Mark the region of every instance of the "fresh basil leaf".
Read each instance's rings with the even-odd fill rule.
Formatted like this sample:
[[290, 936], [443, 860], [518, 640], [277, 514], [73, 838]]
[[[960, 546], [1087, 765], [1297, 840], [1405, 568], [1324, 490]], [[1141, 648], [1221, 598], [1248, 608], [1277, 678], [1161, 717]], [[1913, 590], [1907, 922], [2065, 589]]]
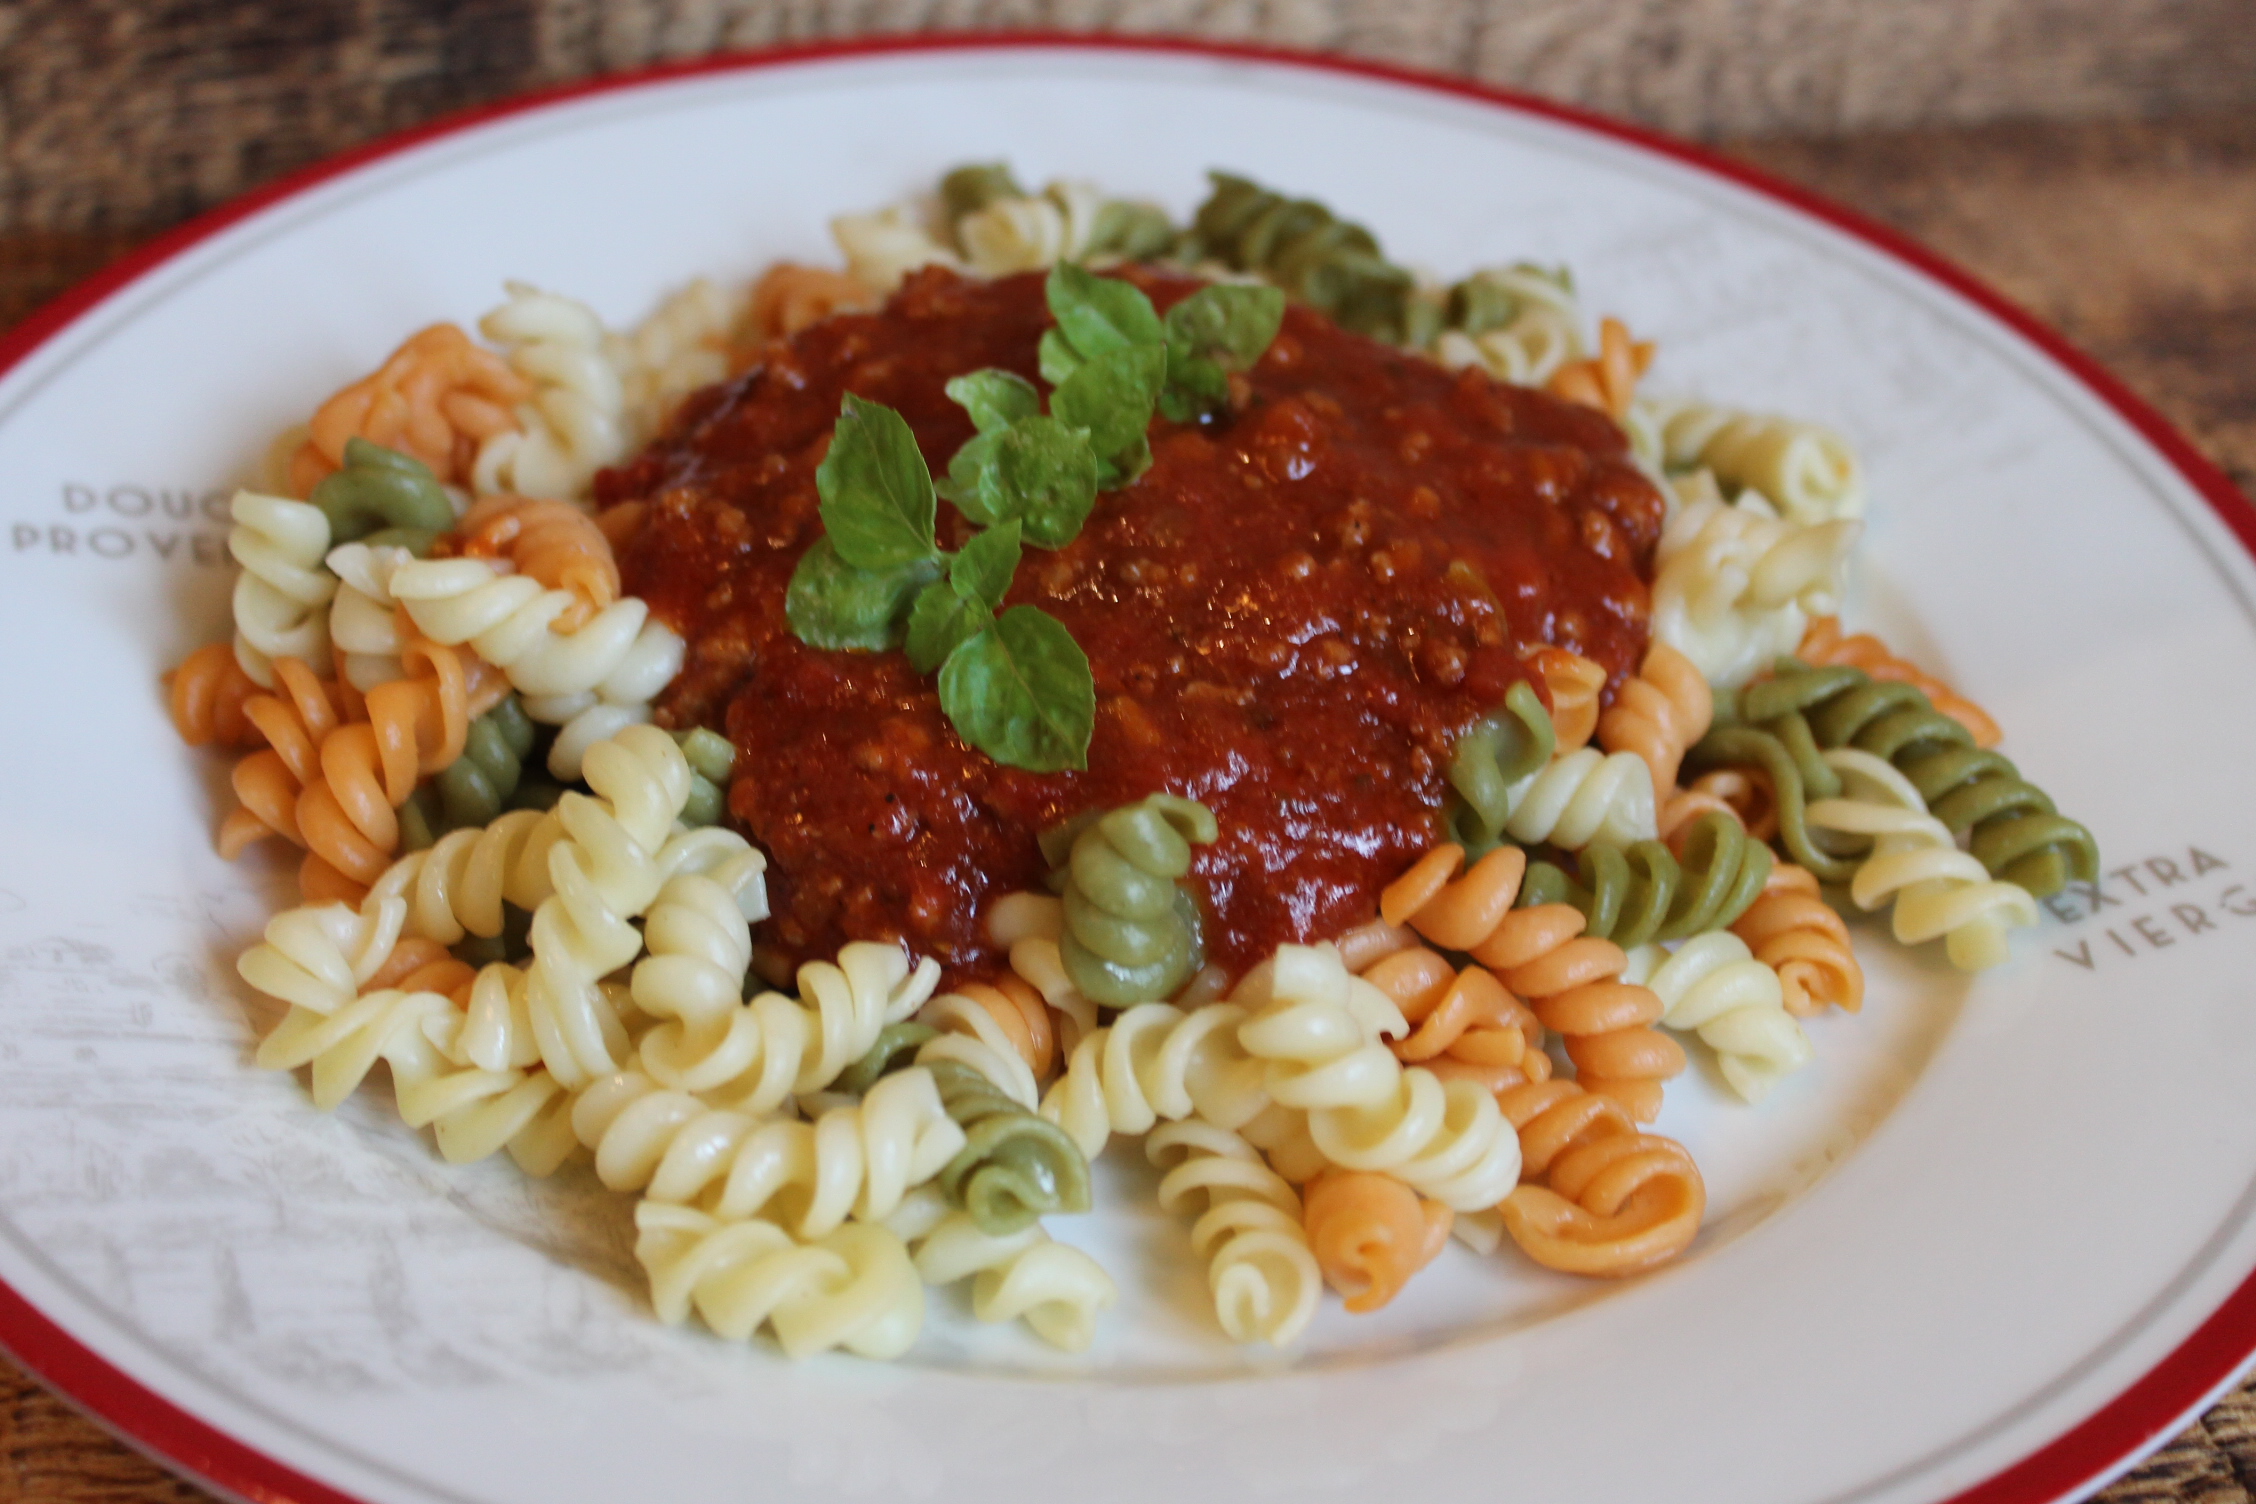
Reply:
[[821, 517], [838, 556], [848, 564], [872, 571], [892, 570], [935, 553], [936, 498], [931, 477], [907, 422], [893, 409], [847, 394], [826, 457], [816, 471]]
[[904, 647], [912, 664], [919, 673], [930, 673], [942, 665], [959, 645], [987, 629], [993, 620], [989, 607], [978, 600], [966, 599], [958, 589], [947, 583], [936, 582], [925, 586], [917, 597], [908, 618]]
[[1083, 358], [1075, 352], [1071, 344], [1061, 330], [1053, 328], [1044, 332], [1038, 344], [1038, 364], [1043, 379], [1056, 386], [1070, 378], [1083, 365]]
[[994, 470], [994, 453], [1006, 430], [977, 434], [962, 446], [951, 459], [948, 474], [937, 486], [938, 493], [952, 503], [970, 520], [982, 526], [993, 526], [1008, 515]]
[[949, 581], [954, 591], [966, 601], [976, 602], [988, 610], [1000, 608], [1022, 555], [1019, 521], [1013, 520], [975, 535], [951, 561]]
[[1040, 398], [1033, 384], [1006, 370], [984, 369], [951, 379], [945, 386], [946, 395], [966, 410], [981, 434], [991, 433], [1040, 411]]
[[994, 474], [1006, 508], [1023, 526], [1026, 540], [1044, 548], [1061, 548], [1077, 535], [1094, 506], [1100, 465], [1086, 431], [1045, 415], [1023, 420], [1002, 436], [995, 451]]
[[1085, 359], [1094, 359], [1125, 348], [1165, 344], [1166, 332], [1149, 298], [1129, 281], [1098, 276], [1071, 262], [1059, 262], [1051, 270], [1045, 288], [1049, 309], [1074, 350]]
[[1021, 605], [1008, 609], [986, 629], [959, 644], [941, 667], [938, 683], [942, 707], [963, 739], [1000, 763], [1036, 771], [1085, 768], [1095, 709], [1094, 683], [1087, 658], [1063, 625], [1035, 607]]
[[1284, 295], [1279, 288], [1214, 283], [1172, 307], [1166, 320], [1169, 356], [1167, 386], [1160, 399], [1161, 412], [1172, 421], [1186, 421], [1224, 405], [1228, 395], [1228, 374], [1252, 366], [1275, 338], [1283, 317]]
[[1111, 490], [1130, 483], [1142, 475], [1152, 462], [1152, 452], [1147, 438], [1140, 437], [1133, 446], [1110, 459], [1098, 461], [1098, 485], [1100, 490]]
[[1088, 430], [1090, 448], [1100, 459], [1113, 459], [1142, 441], [1166, 374], [1167, 358], [1164, 346], [1124, 347], [1091, 359], [1054, 389], [1050, 402], [1051, 415], [1063, 424]]
[[1249, 369], [1273, 342], [1281, 326], [1286, 301], [1281, 288], [1217, 282], [1201, 289], [1172, 307], [1165, 322], [1171, 359], [1207, 359], [1228, 372]]
[[795, 635], [813, 647], [829, 650], [880, 651], [900, 642], [901, 619], [915, 593], [939, 577], [942, 563], [935, 557], [918, 558], [886, 570], [867, 570], [844, 561], [828, 536], [817, 540], [798, 561], [786, 591], [786, 617]]

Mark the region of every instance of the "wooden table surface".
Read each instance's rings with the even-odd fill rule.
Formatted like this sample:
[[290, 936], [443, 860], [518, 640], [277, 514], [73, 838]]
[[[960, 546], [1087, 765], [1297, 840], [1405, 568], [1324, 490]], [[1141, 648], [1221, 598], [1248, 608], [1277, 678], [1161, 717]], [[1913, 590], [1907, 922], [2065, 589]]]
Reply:
[[[2238, 110], [2145, 122], [2029, 123], [1807, 139], [1744, 140], [1726, 145], [1730, 154], [1825, 193], [1911, 234], [1967, 267], [2059, 329], [2155, 405], [2250, 493], [2256, 493], [2256, 112]], [[151, 1504], [212, 1498], [123, 1447], [0, 1357], [0, 1504]], [[2100, 1495], [2113, 1504], [2166, 1500], [2203, 1504], [2256, 1504], [2256, 1387], [2231, 1396], [2137, 1471]], [[142, 233], [0, 233], [0, 329], [145, 238]]]

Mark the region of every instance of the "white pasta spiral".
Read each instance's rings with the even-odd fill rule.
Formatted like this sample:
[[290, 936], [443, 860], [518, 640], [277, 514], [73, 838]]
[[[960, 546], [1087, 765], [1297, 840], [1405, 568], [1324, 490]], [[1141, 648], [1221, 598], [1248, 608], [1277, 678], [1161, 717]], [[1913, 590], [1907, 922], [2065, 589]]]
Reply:
[[699, 278], [667, 297], [650, 316], [627, 334], [611, 336], [608, 345], [613, 366], [620, 373], [629, 440], [640, 443], [660, 431], [681, 399], [693, 391], [725, 379], [729, 373], [728, 344], [740, 314], [741, 298], [706, 278]]
[[1671, 472], [1707, 469], [1730, 490], [1752, 489], [1768, 499], [1783, 517], [1801, 525], [1862, 516], [1867, 500], [1858, 456], [1841, 436], [1818, 424], [1780, 417], [1753, 414], [1695, 400], [1648, 403], [1650, 424], [1659, 436], [1661, 464]]
[[231, 505], [230, 551], [242, 567], [233, 591], [234, 649], [239, 664], [260, 686], [274, 687], [273, 659], [293, 657], [319, 670], [327, 667], [329, 629], [327, 607], [338, 583], [323, 563], [330, 541], [329, 523], [320, 509], [306, 503], [244, 489], [236, 492]]
[[563, 1089], [546, 1071], [488, 1070], [463, 1062], [454, 1053], [464, 1014], [453, 1001], [438, 993], [382, 989], [355, 997], [329, 1013], [296, 1006], [261, 1044], [257, 1057], [261, 1067], [286, 1070], [310, 1064], [314, 1102], [323, 1110], [332, 1109], [355, 1089], [379, 1059], [389, 1064], [400, 1117], [412, 1127], [432, 1126], [441, 1155], [454, 1164], [477, 1160], [505, 1147], [528, 1174], [549, 1174], [574, 1151]]
[[1684, 653], [1713, 684], [1735, 686], [1797, 646], [1810, 618], [1833, 613], [1838, 607], [1846, 559], [1862, 523], [1844, 519], [1809, 523], [1781, 520], [1749, 496], [1732, 505], [1707, 488], [1668, 522], [1657, 549], [1652, 601], [1652, 636]]
[[333, 1014], [357, 997], [362, 986], [382, 967], [398, 943], [408, 917], [408, 905], [398, 898], [371, 895], [358, 911], [341, 903], [293, 907], [274, 916], [265, 926], [263, 942], [246, 950], [236, 961], [238, 973], [256, 990], [314, 1014]]
[[572, 694], [522, 696], [521, 705], [531, 720], [559, 727], [546, 762], [551, 775], [566, 783], [578, 779], [585, 749], [629, 726], [650, 721], [650, 703], [678, 675], [686, 656], [686, 642], [662, 622], [647, 618], [623, 655], [595, 688]]
[[685, 650], [682, 638], [650, 616], [646, 601], [622, 596], [571, 632], [554, 631], [551, 625], [577, 598], [478, 557], [440, 560], [406, 560], [384, 582], [422, 632], [446, 646], [470, 645], [481, 657], [505, 671], [532, 719], [564, 727], [549, 760], [551, 774], [568, 781], [578, 777], [586, 746], [648, 719], [647, 703], [680, 670]]
[[1312, 1142], [1327, 1160], [1344, 1168], [1386, 1172], [1458, 1211], [1474, 1211], [1496, 1205], [1518, 1182], [1520, 1159], [1516, 1130], [1502, 1115], [1494, 1096], [1467, 1078], [1444, 1081], [1423, 1067], [1403, 1067], [1379, 1036], [1408, 1033], [1399, 1011], [1378, 989], [1347, 972], [1334, 948], [1286, 945], [1241, 983], [1232, 996], [1252, 1013], [1237, 1033], [1246, 1050], [1268, 1061], [1267, 1089], [1278, 1106], [1305, 1111]]
[[973, 271], [992, 277], [1047, 268], [1062, 260], [1078, 260], [1088, 247], [1104, 199], [1098, 191], [1086, 185], [1055, 182], [1036, 195], [998, 197], [955, 220], [955, 234]]
[[940, 973], [937, 963], [926, 957], [913, 968], [898, 945], [854, 941], [842, 948], [836, 962], [810, 961], [798, 970], [799, 999], [767, 991], [742, 1004], [703, 985], [674, 986], [636, 976], [636, 1005], [662, 1021], [641, 1039], [640, 1068], [672, 1089], [696, 1095], [715, 1105], [757, 1114], [773, 1112], [790, 1096], [821, 1090], [870, 1050], [886, 1025], [909, 1018], [933, 993]]
[[1549, 271], [1527, 264], [1481, 269], [1470, 279], [1500, 288], [1513, 299], [1515, 311], [1506, 325], [1473, 334], [1451, 329], [1436, 336], [1433, 356], [1451, 370], [1477, 364], [1498, 380], [1523, 385], [1543, 385], [1561, 366], [1588, 354], [1582, 335], [1583, 317], [1570, 281], [1562, 271]]
[[1503, 829], [1519, 843], [1547, 842], [1573, 851], [1600, 839], [1624, 844], [1656, 836], [1656, 803], [1650, 768], [1633, 752], [1606, 753], [1586, 746], [1558, 756], [1509, 790], [1511, 812]]
[[1248, 1012], [1236, 1004], [1216, 1003], [1187, 1012], [1161, 1002], [1127, 1008], [1110, 1025], [1087, 1034], [1073, 1050], [1066, 1069], [1042, 1100], [1041, 1115], [1064, 1129], [1087, 1158], [1095, 1159], [1112, 1133], [1144, 1134], [1160, 1121], [1198, 1115], [1229, 1130], [1241, 1128], [1269, 1105], [1266, 1062], [1246, 1050], [1236, 1035]]
[[1172, 1213], [1197, 1213], [1191, 1235], [1195, 1251], [1208, 1261], [1209, 1284], [1219, 1322], [1234, 1342], [1262, 1341], [1281, 1348], [1297, 1339], [1314, 1317], [1323, 1279], [1306, 1237], [1299, 1196], [1240, 1135], [1196, 1120], [1167, 1124], [1153, 1131], [1146, 1143], [1147, 1157], [1164, 1171], [1157, 1193], [1162, 1208]]
[[428, 848], [399, 858], [377, 879], [363, 905], [393, 896], [405, 901], [406, 934], [452, 947], [468, 937], [490, 939], [503, 934], [506, 902], [530, 913], [549, 895], [548, 852], [566, 835], [559, 819], [549, 811], [507, 811], [488, 825], [451, 831]]
[[935, 1288], [973, 1277], [972, 1308], [976, 1320], [993, 1323], [1021, 1319], [1046, 1342], [1067, 1352], [1084, 1352], [1094, 1340], [1097, 1314], [1118, 1302], [1117, 1286], [1096, 1260], [1080, 1249], [1055, 1241], [1038, 1222], [1006, 1236], [983, 1232], [968, 1212], [953, 1208], [933, 1187], [912, 1192], [885, 1224], [910, 1244], [918, 1274]]
[[845, 256], [850, 274], [867, 287], [886, 295], [896, 290], [909, 271], [933, 263], [963, 270], [963, 263], [915, 219], [908, 208], [896, 206], [869, 213], [833, 217], [830, 226], [834, 239]]
[[578, 1096], [572, 1123], [579, 1140], [594, 1150], [598, 1177], [613, 1190], [644, 1190], [652, 1200], [697, 1204], [729, 1220], [765, 1215], [803, 1238], [821, 1237], [851, 1217], [880, 1221], [898, 1208], [905, 1193], [941, 1172], [965, 1145], [964, 1133], [945, 1111], [930, 1072], [914, 1067], [882, 1077], [859, 1102], [831, 1108], [811, 1123], [710, 1108], [692, 1095], [666, 1090], [640, 1072], [623, 1072], [596, 1083]]
[[1945, 825], [1928, 813], [1924, 802], [1905, 776], [1883, 758], [1848, 747], [1825, 753], [1823, 759], [1843, 777], [1843, 797], [1812, 801], [1806, 814], [1810, 827], [1872, 838], [1873, 848], [1852, 877], [1849, 894], [1867, 912], [1895, 899], [1892, 925], [1897, 940], [1913, 945], [1943, 935], [1950, 961], [1962, 970], [1980, 970], [1999, 963], [2009, 954], [2009, 930], [2038, 922], [2035, 900], [2018, 884], [1992, 879], [1978, 858], [1959, 849]]
[[631, 923], [656, 897], [661, 881], [655, 858], [691, 790], [687, 760], [669, 735], [638, 725], [589, 750], [584, 773], [597, 798], [567, 792], [555, 811], [566, 837], [548, 853], [551, 893], [533, 913], [530, 931], [533, 959], [527, 982], [529, 1004], [543, 1059], [565, 1085], [575, 1088], [616, 1069], [628, 1046], [623, 1026], [596, 982], [631, 961], [642, 951], [642, 936]]
[[414, 557], [407, 549], [394, 545], [372, 545], [355, 542], [331, 549], [326, 562], [337, 578], [337, 590], [329, 610], [328, 627], [330, 641], [342, 656], [341, 668], [347, 681], [363, 692], [404, 676], [395, 601], [388, 586], [393, 572]]
[[509, 366], [530, 384], [534, 394], [516, 410], [521, 429], [495, 433], [481, 444], [471, 471], [474, 489], [481, 494], [503, 493], [554, 499], [573, 499], [583, 495], [595, 470], [620, 458], [628, 448], [624, 389], [606, 349], [607, 335], [595, 313], [576, 300], [513, 281], [505, 284], [509, 300], [480, 320], [480, 331], [502, 348]]
[[1647, 986], [1665, 1005], [1661, 1023], [1669, 1028], [1693, 1032], [1716, 1053], [1718, 1065], [1728, 1084], [1747, 1102], [1759, 1102], [1778, 1078], [1806, 1065], [1813, 1051], [1798, 1021], [1785, 1011], [1782, 986], [1775, 970], [1754, 957], [1744, 940], [1728, 931], [1720, 930], [1688, 939], [1672, 953], [1653, 943], [1631, 949], [1621, 981]]
[[683, 1321], [693, 1307], [713, 1332], [732, 1340], [745, 1340], [766, 1323], [789, 1358], [837, 1347], [880, 1360], [898, 1357], [913, 1343], [921, 1327], [924, 1306], [923, 1285], [900, 1236], [880, 1226], [849, 1221], [817, 1242], [801, 1244], [776, 1224], [758, 1220], [728, 1221], [694, 1208], [644, 1200], [636, 1208], [636, 1256], [650, 1277], [655, 1312], [670, 1325]]

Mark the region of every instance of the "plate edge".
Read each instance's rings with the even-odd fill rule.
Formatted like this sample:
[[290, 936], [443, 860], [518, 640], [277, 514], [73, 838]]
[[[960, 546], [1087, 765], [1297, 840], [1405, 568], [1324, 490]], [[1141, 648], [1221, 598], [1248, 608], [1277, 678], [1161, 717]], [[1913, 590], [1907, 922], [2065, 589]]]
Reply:
[[[2036, 347], [2100, 399], [2170, 463], [2256, 559], [2256, 505], [2156, 409], [2058, 332], [1956, 263], [1895, 229], [1811, 190], [1659, 131], [1500, 86], [1386, 62], [1266, 45], [1181, 37], [1012, 30], [830, 40], [718, 54], [560, 84], [452, 112], [308, 164], [191, 218], [43, 304], [0, 339], [0, 379], [141, 278], [241, 222], [337, 178], [435, 141], [548, 107], [688, 79], [859, 58], [960, 51], [1053, 50], [1173, 55], [1306, 69], [1391, 83], [1557, 121], [1655, 153], [1788, 205], [1926, 275]], [[2055, 1504], [2096, 1488], [2158, 1447], [2256, 1360], [2256, 1270], [2168, 1355], [2112, 1400], [2018, 1462], [1938, 1504]], [[125, 1440], [225, 1492], [274, 1504], [364, 1504], [212, 1426], [112, 1364], [0, 1280], [0, 1350]]]

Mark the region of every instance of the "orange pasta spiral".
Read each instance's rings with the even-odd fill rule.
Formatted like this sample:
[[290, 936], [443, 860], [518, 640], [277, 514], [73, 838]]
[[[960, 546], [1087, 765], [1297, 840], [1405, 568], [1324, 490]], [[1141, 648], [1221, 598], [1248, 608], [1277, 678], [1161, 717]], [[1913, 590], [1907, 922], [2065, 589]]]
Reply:
[[1548, 1079], [1552, 1063], [1542, 1049], [1543, 1028], [1533, 1013], [1483, 968], [1471, 965], [1459, 972], [1434, 950], [1415, 947], [1391, 954], [1363, 971], [1362, 977], [1388, 995], [1414, 1027], [1412, 1033], [1390, 1045], [1398, 1060], [1425, 1065], [1444, 1081], [1459, 1077], [1476, 1080], [1492, 1093], [1531, 1080]]
[[1755, 840], [1768, 841], [1776, 834], [1778, 815], [1768, 775], [1760, 768], [1722, 769], [1700, 776], [1691, 786], [1677, 789], [1662, 802], [1657, 814], [1657, 834], [1675, 850], [1678, 839], [1700, 815], [1712, 812], [1727, 814], [1740, 823]]
[[1599, 354], [1561, 366], [1546, 384], [1547, 390], [1563, 399], [1606, 412], [1618, 422], [1626, 417], [1638, 382], [1649, 367], [1657, 349], [1652, 341], [1633, 342], [1624, 323], [1610, 316], [1601, 321]]
[[1551, 714], [1556, 739], [1554, 755], [1564, 755], [1586, 745], [1599, 721], [1599, 698], [1608, 677], [1602, 665], [1563, 648], [1542, 645], [1528, 654], [1528, 662], [1543, 680], [1551, 703]]
[[1617, 980], [1628, 963], [1624, 951], [1609, 941], [1581, 936], [1585, 918], [1568, 904], [1549, 904], [1515, 912], [1514, 919], [1527, 921], [1474, 951], [1477, 957], [1500, 969], [1505, 986], [1526, 999], [1543, 1025], [1562, 1036], [1580, 1084], [1590, 1092], [1612, 1098], [1640, 1122], [1651, 1122], [1659, 1113], [1664, 1081], [1682, 1072], [1688, 1062], [1679, 1043], [1651, 1027], [1665, 1011], [1661, 1000], [1647, 988]]
[[460, 483], [468, 474], [478, 443], [496, 433], [520, 427], [513, 408], [531, 396], [531, 386], [493, 353], [477, 347], [456, 324], [436, 324], [410, 337], [374, 372], [334, 394], [313, 414], [306, 438], [290, 460], [288, 479], [295, 496], [305, 498], [322, 479], [342, 466], [345, 442], [357, 436], [408, 454], [428, 465], [443, 480]]
[[1874, 634], [1843, 635], [1837, 617], [1821, 617], [1810, 623], [1796, 655], [1812, 665], [1850, 665], [1861, 669], [1875, 680], [1910, 683], [1927, 695], [1935, 709], [1959, 722], [1971, 734], [1978, 749], [1995, 747], [2003, 731], [1981, 706], [1955, 692], [1948, 684], [1894, 654]]
[[1455, 1217], [1449, 1206], [1419, 1197], [1410, 1187], [1386, 1174], [1330, 1169], [1303, 1188], [1303, 1220], [1310, 1247], [1327, 1283], [1344, 1296], [1347, 1311], [1361, 1315], [1386, 1305], [1445, 1246]]
[[255, 747], [262, 737], [245, 712], [248, 701], [265, 691], [243, 670], [230, 642], [220, 641], [196, 650], [167, 676], [168, 708], [175, 727], [186, 744], [242, 748]]
[[1654, 789], [1663, 795], [1675, 787], [1678, 769], [1685, 751], [1707, 733], [1713, 715], [1712, 696], [1704, 675], [1686, 656], [1665, 642], [1654, 641], [1636, 677], [1627, 681], [1597, 724], [1598, 743], [1608, 752], [1630, 751], [1646, 763], [1652, 775]]
[[993, 983], [969, 982], [953, 988], [954, 993], [982, 1009], [1002, 1031], [1039, 1083], [1054, 1076], [1061, 1053], [1078, 1041], [1061, 1038], [1060, 1022], [1070, 1031], [1071, 1023], [1054, 1014], [1039, 992], [1016, 975], [1007, 972]]
[[789, 336], [836, 313], [875, 306], [877, 298], [867, 286], [847, 273], [778, 261], [758, 279], [751, 290], [748, 314], [751, 333], [760, 340]]
[[459, 552], [467, 557], [508, 558], [518, 571], [550, 589], [571, 592], [577, 601], [551, 624], [552, 630], [569, 633], [619, 597], [620, 579], [611, 544], [592, 516], [568, 502], [501, 495], [485, 498], [470, 508], [459, 523]]
[[1848, 1012], [1860, 1011], [1865, 982], [1842, 917], [1821, 899], [1817, 879], [1804, 868], [1782, 862], [1775, 864], [1760, 896], [1729, 928], [1752, 949], [1755, 958], [1776, 970], [1784, 990], [1784, 1006], [1791, 1015], [1805, 1017], [1835, 1005]]
[[240, 806], [222, 822], [217, 842], [221, 855], [232, 860], [247, 846], [273, 833], [300, 843], [296, 807], [301, 790], [319, 775], [319, 745], [349, 717], [353, 708], [339, 682], [320, 680], [303, 661], [285, 656], [274, 661], [278, 693], [258, 692], [242, 705], [242, 716], [266, 747], [242, 759], [232, 773], [232, 784]]
[[[296, 804], [297, 840], [348, 882], [365, 887], [380, 875], [396, 847], [400, 833], [396, 813], [422, 778], [441, 771], [461, 755], [470, 720], [499, 701], [507, 681], [473, 655], [433, 643], [416, 631], [401, 612], [401, 660], [409, 676], [378, 685], [366, 695], [366, 720], [339, 728], [320, 743], [320, 777], [307, 783]], [[310, 861], [308, 876], [333, 892], [336, 883]]]
[[1638, 1121], [1651, 1121], [1659, 1112], [1663, 1083], [1686, 1068], [1686, 1056], [1675, 1040], [1651, 1028], [1665, 1009], [1650, 989], [1616, 980], [1628, 962], [1623, 950], [1607, 941], [1582, 936], [1585, 916], [1565, 903], [1513, 910], [1526, 857], [1517, 847], [1499, 847], [1461, 877], [1463, 849], [1445, 842], [1381, 893], [1381, 916], [1391, 923], [1403, 922], [1448, 950], [1465, 951], [1496, 972], [1507, 990], [1528, 1002], [1540, 1024], [1563, 1037], [1583, 1087], [1619, 1102]]
[[1523, 1181], [1498, 1208], [1507, 1232], [1524, 1252], [1544, 1267], [1582, 1275], [1617, 1276], [1639, 1272], [1675, 1256], [1696, 1236], [1705, 1207], [1705, 1184], [1689, 1154], [1672, 1139], [1637, 1132], [1618, 1104], [1585, 1091], [1575, 1082], [1557, 1079], [1508, 1089], [1498, 1097], [1501, 1108], [1520, 1133]]

